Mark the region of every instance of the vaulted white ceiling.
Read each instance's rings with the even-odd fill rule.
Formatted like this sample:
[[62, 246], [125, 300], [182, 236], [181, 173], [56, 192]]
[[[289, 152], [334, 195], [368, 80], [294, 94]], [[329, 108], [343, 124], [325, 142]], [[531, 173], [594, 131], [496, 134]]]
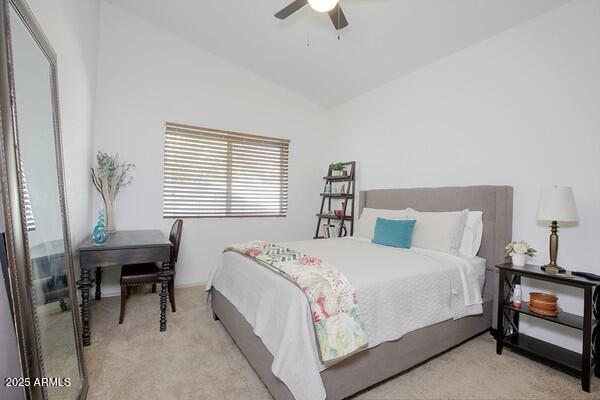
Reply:
[[293, 0], [107, 0], [217, 55], [324, 106], [336, 105], [461, 49], [486, 39], [569, 1], [567, 0], [339, 0], [350, 25], [342, 31], [340, 41], [327, 14], [319, 14], [307, 6], [282, 22], [272, 15]]

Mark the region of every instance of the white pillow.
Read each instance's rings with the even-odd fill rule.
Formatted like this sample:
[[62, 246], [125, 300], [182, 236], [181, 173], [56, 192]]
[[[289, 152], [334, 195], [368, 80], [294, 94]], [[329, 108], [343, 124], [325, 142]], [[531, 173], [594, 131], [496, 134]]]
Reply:
[[465, 226], [462, 237], [461, 243], [459, 247], [459, 255], [471, 258], [476, 256], [480, 248], [482, 239], [483, 229], [482, 211], [469, 211], [466, 220]]
[[458, 251], [465, 226], [468, 210], [453, 212], [421, 212], [408, 208], [408, 219], [417, 221], [414, 228], [412, 245], [416, 247], [441, 251], [454, 255], [458, 255]]
[[359, 237], [366, 238], [373, 241], [375, 226], [377, 218], [382, 218], [394, 220], [406, 220], [408, 215], [407, 209], [401, 210], [378, 209], [368, 208], [364, 208], [360, 217], [356, 223], [354, 230], [354, 237]]

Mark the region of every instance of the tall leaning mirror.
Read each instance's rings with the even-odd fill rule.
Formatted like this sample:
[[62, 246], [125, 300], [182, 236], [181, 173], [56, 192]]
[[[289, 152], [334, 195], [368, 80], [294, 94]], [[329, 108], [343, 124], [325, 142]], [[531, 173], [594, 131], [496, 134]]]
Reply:
[[2, 40], [0, 46], [1, 65], [2, 171], [2, 203], [6, 229], [7, 270], [9, 277], [15, 324], [23, 374], [21, 384], [27, 398], [56, 400], [86, 398], [87, 386], [79, 329], [79, 323], [65, 193], [57, 86], [56, 56], [48, 40], [23, 0], [1, 0]]

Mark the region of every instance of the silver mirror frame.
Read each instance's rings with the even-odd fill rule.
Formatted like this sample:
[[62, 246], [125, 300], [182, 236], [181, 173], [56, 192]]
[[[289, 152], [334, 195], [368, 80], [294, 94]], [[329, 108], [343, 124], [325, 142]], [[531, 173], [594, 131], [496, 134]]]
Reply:
[[[18, 135], [18, 128], [15, 101], [15, 89], [9, 12], [11, 7], [19, 17], [50, 63], [50, 75], [59, 192], [64, 234], [64, 246], [73, 324], [81, 384], [81, 389], [78, 398], [85, 399], [88, 391], [88, 382], [84, 359], [72, 253], [64, 180], [63, 161], [58, 99], [56, 54], [28, 6], [24, 0], [0, 0], [0, 114], [1, 124], [0, 147], [0, 182], [2, 189], [2, 204], [5, 222], [8, 271], [15, 318], [14, 319], [23, 377], [36, 378], [45, 376], [37, 316], [32, 285], [32, 268], [26, 229], [26, 218], [22, 182], [18, 177], [21, 172]], [[28, 399], [47, 399], [47, 393], [44, 387], [30, 385], [24, 389]]]

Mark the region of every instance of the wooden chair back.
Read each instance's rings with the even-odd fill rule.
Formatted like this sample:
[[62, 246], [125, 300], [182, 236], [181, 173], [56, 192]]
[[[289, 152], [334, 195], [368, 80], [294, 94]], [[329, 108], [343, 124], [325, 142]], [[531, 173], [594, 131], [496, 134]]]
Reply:
[[173, 245], [171, 253], [171, 260], [170, 267], [174, 274], [176, 270], [176, 264], [178, 259], [178, 255], [180, 246], [182, 231], [183, 223], [183, 219], [176, 219], [172, 226], [169, 237], [169, 239]]

